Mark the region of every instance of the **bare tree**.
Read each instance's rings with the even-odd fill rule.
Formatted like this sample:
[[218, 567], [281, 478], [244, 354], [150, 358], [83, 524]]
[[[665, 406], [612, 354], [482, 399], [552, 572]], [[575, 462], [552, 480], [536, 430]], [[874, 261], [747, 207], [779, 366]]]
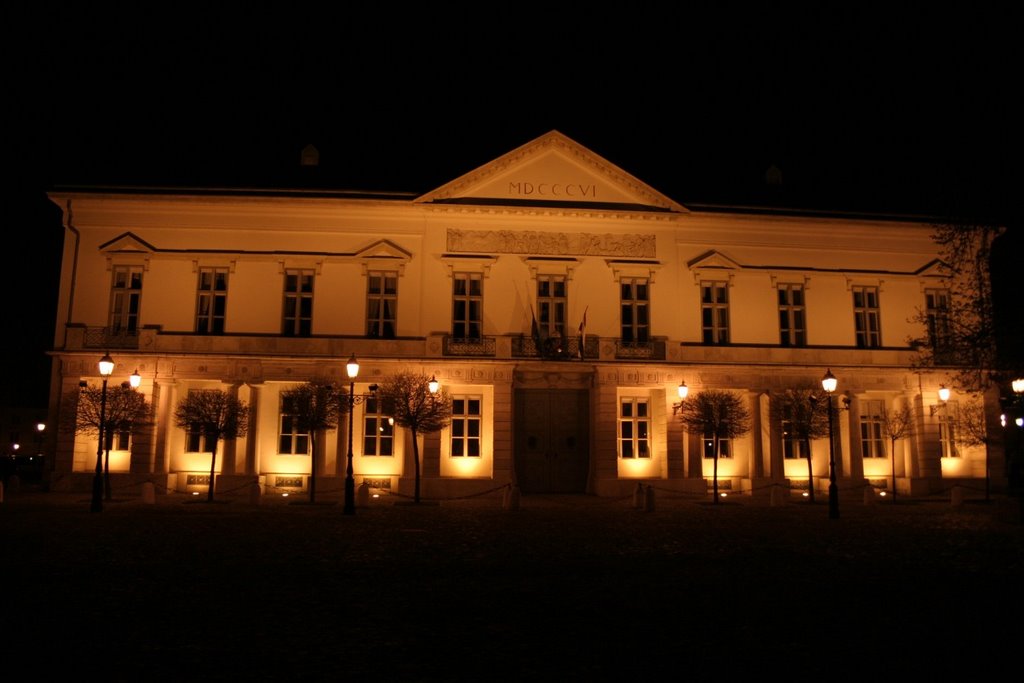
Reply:
[[301, 385], [281, 392], [284, 405], [284, 412], [293, 422], [292, 426], [299, 432], [306, 432], [309, 436], [309, 446], [311, 461], [310, 491], [309, 496], [310, 503], [315, 503], [316, 464], [317, 446], [317, 434], [322, 431], [336, 429], [342, 409], [341, 404], [343, 398], [341, 393], [335, 385], [323, 379], [314, 378]]
[[205, 439], [211, 451], [211, 465], [207, 500], [212, 503], [214, 495], [216, 456], [218, 444], [221, 439], [232, 440], [247, 433], [249, 410], [247, 405], [229, 392], [219, 389], [191, 390], [175, 409], [175, 425]]
[[112, 499], [112, 490], [110, 480], [109, 459], [115, 436], [121, 433], [134, 434], [135, 430], [149, 421], [149, 405], [144, 395], [126, 383], [118, 386], [107, 386], [105, 401], [101, 387], [87, 386], [83, 387], [69, 395], [69, 401], [78, 406], [72, 428], [75, 434], [103, 434], [104, 461], [103, 466], [104, 498], [108, 501]]
[[437, 432], [449, 424], [452, 406], [451, 397], [445, 389], [441, 388], [436, 392], [430, 392], [431, 377], [409, 371], [402, 371], [390, 377], [381, 383], [378, 392], [382, 404], [398, 425], [409, 428], [412, 436], [415, 470], [414, 502], [420, 503], [420, 489], [421, 469], [417, 435]]
[[751, 427], [751, 415], [742, 397], [734, 392], [710, 389], [701, 392], [691, 399], [683, 401], [680, 410], [681, 419], [688, 432], [701, 434], [702, 439], [712, 439], [713, 465], [713, 502], [718, 504], [718, 464], [720, 444], [723, 439], [733, 439], [748, 433]]
[[789, 389], [777, 394], [771, 394], [770, 413], [774, 421], [782, 425], [784, 429], [783, 438], [799, 440], [806, 456], [809, 488], [809, 501], [814, 504], [814, 489], [811, 450], [811, 440], [827, 437], [829, 433], [828, 416], [828, 406], [814, 390], [802, 389]]
[[993, 242], [1003, 230], [985, 223], [950, 223], [936, 226], [933, 238], [940, 248], [941, 271], [946, 280], [944, 288], [929, 295], [933, 299], [926, 308], [919, 309], [913, 320], [922, 324], [927, 334], [926, 338], [909, 340], [918, 353], [914, 363], [914, 369], [944, 369], [949, 373], [952, 384], [959, 391], [970, 393], [984, 391], [997, 376], [999, 366], [995, 313], [993, 304], [990, 262]]
[[985, 450], [986, 500], [988, 500], [990, 495], [989, 446], [996, 440], [989, 434], [983, 399], [973, 397], [958, 405], [955, 423], [954, 438], [958, 445], [964, 447], [983, 446]]
[[890, 441], [892, 494], [894, 503], [896, 498], [896, 481], [895, 450], [897, 441], [909, 437], [912, 433], [914, 422], [914, 417], [910, 408], [905, 405], [891, 411], [883, 405], [881, 413], [882, 429]]

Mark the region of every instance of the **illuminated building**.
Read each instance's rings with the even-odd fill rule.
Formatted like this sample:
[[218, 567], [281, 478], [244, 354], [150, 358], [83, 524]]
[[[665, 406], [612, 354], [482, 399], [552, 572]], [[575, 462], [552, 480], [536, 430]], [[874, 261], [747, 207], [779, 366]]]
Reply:
[[[769, 409], [773, 395], [787, 388], [816, 390], [827, 368], [838, 378], [835, 454], [840, 491], [860, 496], [866, 485], [885, 490], [894, 478], [901, 493], [926, 494], [985, 478], [985, 447], [961, 447], [954, 437], [958, 396], [940, 401], [941, 373], [913, 373], [910, 340], [926, 334], [913, 319], [919, 308], [940, 310], [946, 291], [929, 222], [902, 218], [816, 214], [682, 205], [557, 132], [551, 132], [422, 196], [339, 191], [63, 189], [49, 195], [64, 212], [66, 240], [57, 326], [51, 413], [65, 425], [74, 413], [73, 394], [81, 381], [97, 382], [96, 360], [108, 351], [117, 363], [115, 378], [137, 369], [153, 406], [153, 422], [134, 433], [111, 456], [111, 471], [126, 488], [149, 480], [176, 491], [205, 487], [210, 461], [201, 441], [173, 425], [174, 406], [189, 391], [215, 387], [234, 392], [254, 409], [249, 434], [221, 446], [217, 489], [230, 493], [258, 480], [266, 492], [305, 488], [311, 468], [307, 438], [291, 429], [281, 391], [316, 376], [347, 385], [345, 359], [359, 357], [358, 392], [407, 367], [435, 376], [455, 399], [454, 426], [423, 438], [423, 496], [439, 498], [494, 492], [513, 482], [525, 493], [558, 492], [618, 496], [632, 493], [638, 481], [671, 491], [704, 493], [713, 467], [701, 434], [687, 433], [673, 413], [679, 383], [687, 383], [690, 398], [711, 387], [740, 393], [752, 414], [752, 430], [721, 445], [717, 476], [723, 490], [753, 492], [807, 487], [806, 452], [788, 440]], [[406, 494], [412, 487], [411, 447], [403, 430], [389, 431], [382, 408], [369, 400], [356, 408], [353, 439], [356, 483]], [[55, 428], [53, 488], [87, 487], [96, 439]], [[317, 441], [317, 491], [339, 491], [344, 477], [346, 423]], [[879, 416], [904, 406], [914, 413], [914, 433], [890, 446]], [[816, 491], [828, 484], [828, 439], [810, 445]]]

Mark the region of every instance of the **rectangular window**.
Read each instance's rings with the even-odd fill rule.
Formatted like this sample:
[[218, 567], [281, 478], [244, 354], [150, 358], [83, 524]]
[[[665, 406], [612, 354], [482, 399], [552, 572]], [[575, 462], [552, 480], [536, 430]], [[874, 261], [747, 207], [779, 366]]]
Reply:
[[392, 456], [394, 443], [394, 429], [392, 421], [382, 412], [383, 402], [373, 396], [364, 400], [364, 411], [363, 456]]
[[198, 274], [196, 320], [195, 331], [199, 334], [223, 334], [225, 317], [227, 289], [228, 268], [200, 268]]
[[708, 344], [729, 344], [728, 296], [728, 285], [724, 282], [701, 282], [701, 296], [703, 343]]
[[926, 305], [926, 318], [929, 343], [934, 350], [943, 350], [949, 347], [949, 318], [950, 294], [948, 289], [925, 289]]
[[564, 276], [550, 275], [540, 275], [537, 279], [537, 301], [540, 330], [541, 334], [547, 338], [558, 337], [565, 338], [566, 331], [567, 293], [567, 283]]
[[114, 432], [113, 444], [111, 450], [124, 451], [130, 451], [131, 433], [130, 425], [124, 424], [118, 427]]
[[117, 334], [136, 334], [138, 330], [140, 307], [141, 309], [142, 278], [143, 270], [141, 266], [113, 266], [112, 271], [112, 287], [109, 326], [112, 333]]
[[622, 398], [620, 404], [619, 432], [620, 448], [620, 457], [625, 458], [649, 458], [651, 454], [649, 449], [650, 417], [648, 401], [646, 398]]
[[284, 310], [282, 335], [287, 336], [298, 336], [303, 337], [311, 335], [311, 329], [313, 302], [314, 270], [310, 269], [287, 269], [284, 275]]
[[367, 336], [378, 338], [394, 338], [396, 334], [397, 306], [397, 288], [398, 276], [397, 272], [385, 271], [370, 271], [367, 275]]
[[649, 342], [649, 282], [647, 278], [624, 278], [620, 281], [621, 341], [626, 344], [633, 343], [643, 344]]
[[939, 438], [941, 457], [947, 458], [960, 456], [956, 441], [956, 403], [951, 401], [940, 406], [938, 416]]
[[860, 416], [861, 448], [863, 458], [884, 458], [887, 454], [884, 433], [883, 400], [865, 400], [860, 402], [861, 412]]
[[452, 337], [456, 339], [479, 341], [482, 337], [482, 275], [477, 273], [455, 273], [453, 277], [453, 314]]
[[481, 445], [481, 411], [482, 399], [478, 396], [455, 396], [452, 400], [451, 433], [451, 456], [456, 457], [479, 457]]
[[[719, 438], [718, 443], [719, 451], [718, 458], [732, 458], [731, 439], [723, 438]], [[703, 441], [705, 458], [714, 458], [714, 440], [712, 434], [708, 433], [704, 435]]]
[[778, 284], [778, 296], [780, 331], [780, 342], [782, 346], [806, 346], [805, 308], [803, 286], [796, 284]]
[[878, 288], [871, 286], [852, 286], [856, 336], [856, 347], [861, 348], [876, 348], [881, 346], [879, 316], [879, 303]]
[[308, 431], [302, 430], [298, 424], [297, 408], [293, 399], [283, 396], [281, 398], [279, 429], [279, 443], [278, 454], [306, 455], [309, 451], [309, 436]]
[[809, 455], [808, 448], [808, 444], [806, 440], [797, 436], [794, 431], [793, 424], [793, 411], [792, 406], [785, 406], [783, 410], [783, 415], [781, 423], [781, 428], [784, 458], [789, 459], [806, 459]]

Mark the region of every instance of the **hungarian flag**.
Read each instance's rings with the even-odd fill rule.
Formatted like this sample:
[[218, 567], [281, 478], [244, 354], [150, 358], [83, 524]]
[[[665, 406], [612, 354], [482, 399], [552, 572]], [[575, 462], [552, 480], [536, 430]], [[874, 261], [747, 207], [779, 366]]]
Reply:
[[582, 359], [584, 356], [586, 334], [587, 316], [588, 307], [586, 307], [581, 322], [578, 329], [579, 338], [578, 353], [577, 352], [578, 358]]

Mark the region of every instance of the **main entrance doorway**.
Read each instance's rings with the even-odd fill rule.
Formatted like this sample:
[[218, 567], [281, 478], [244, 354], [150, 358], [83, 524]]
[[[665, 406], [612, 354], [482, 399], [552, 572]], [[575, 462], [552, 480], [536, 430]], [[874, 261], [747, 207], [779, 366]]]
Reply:
[[589, 466], [589, 391], [573, 389], [517, 389], [515, 393], [515, 466], [518, 485], [522, 493], [586, 493]]

